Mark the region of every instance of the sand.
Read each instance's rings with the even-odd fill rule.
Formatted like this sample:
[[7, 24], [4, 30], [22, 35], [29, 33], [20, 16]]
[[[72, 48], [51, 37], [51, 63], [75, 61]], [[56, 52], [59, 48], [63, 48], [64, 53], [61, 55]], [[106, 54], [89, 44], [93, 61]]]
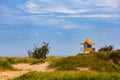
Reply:
[[38, 64], [31, 65], [27, 63], [23, 63], [12, 65], [14, 69], [17, 69], [17, 71], [0, 71], [0, 80], [5, 80], [10, 79], [16, 77], [17, 77], [24, 74], [32, 71], [45, 72], [53, 71], [53, 69], [49, 69], [46, 67], [50, 64], [48, 62], [44, 62], [46, 63]]

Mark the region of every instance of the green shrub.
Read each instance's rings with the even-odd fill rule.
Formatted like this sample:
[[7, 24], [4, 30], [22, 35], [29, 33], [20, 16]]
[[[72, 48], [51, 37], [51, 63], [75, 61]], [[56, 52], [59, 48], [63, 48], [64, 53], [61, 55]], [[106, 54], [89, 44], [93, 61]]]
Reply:
[[101, 51], [111, 51], [115, 48], [111, 45], [107, 46], [106, 44], [105, 47], [101, 47], [98, 51], [100, 52]]
[[116, 64], [120, 64], [119, 61], [120, 63], [120, 51], [113, 51], [109, 52], [97, 52], [96, 55], [97, 57], [103, 60], [110, 61], [111, 60]]
[[46, 56], [49, 52], [49, 43], [43, 42], [43, 43], [42, 47], [36, 47], [36, 45], [33, 49], [33, 51], [28, 50], [28, 53], [29, 57], [35, 58], [40, 59], [38, 58], [42, 58], [46, 59]]
[[11, 64], [7, 61], [2, 60], [4, 61], [0, 60], [0, 70], [12, 70], [13, 69]]
[[120, 58], [120, 51], [113, 51], [112, 53], [111, 51], [110, 57], [109, 55], [110, 59], [112, 59], [115, 64], [119, 64]]

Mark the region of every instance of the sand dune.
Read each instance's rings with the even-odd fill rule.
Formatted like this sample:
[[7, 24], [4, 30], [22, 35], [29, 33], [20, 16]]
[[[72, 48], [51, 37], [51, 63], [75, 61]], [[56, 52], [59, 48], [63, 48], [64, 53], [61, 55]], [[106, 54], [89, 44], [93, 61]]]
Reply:
[[32, 65], [26, 63], [22, 63], [13, 65], [13, 68], [17, 69], [19, 71], [6, 71], [0, 72], [0, 80], [5, 80], [9, 79], [20, 76], [21, 75], [27, 73], [31, 71], [37, 71], [42, 72], [53, 71], [53, 69], [49, 69], [46, 67], [50, 64], [48, 62], [44, 62], [46, 63]]

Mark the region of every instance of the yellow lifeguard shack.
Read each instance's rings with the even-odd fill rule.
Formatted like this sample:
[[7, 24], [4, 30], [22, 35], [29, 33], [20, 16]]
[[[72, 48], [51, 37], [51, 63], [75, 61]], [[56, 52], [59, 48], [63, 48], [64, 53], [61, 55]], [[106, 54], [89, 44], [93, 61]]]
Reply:
[[88, 52], [88, 53], [96, 51], [95, 50], [95, 48], [92, 48], [92, 45], [95, 43], [88, 38], [83, 42], [80, 44], [84, 45], [83, 52], [84, 50], [84, 53]]

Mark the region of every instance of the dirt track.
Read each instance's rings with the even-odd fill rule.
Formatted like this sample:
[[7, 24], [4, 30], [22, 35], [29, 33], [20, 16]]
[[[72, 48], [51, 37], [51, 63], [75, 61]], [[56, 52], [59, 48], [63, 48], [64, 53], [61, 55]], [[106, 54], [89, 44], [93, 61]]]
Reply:
[[53, 69], [49, 69], [46, 67], [50, 64], [48, 62], [44, 62], [46, 63], [32, 65], [24, 63], [20, 64], [22, 63], [14, 65], [13, 64], [13, 68], [17, 69], [19, 71], [6, 71], [0, 72], [0, 80], [5, 80], [9, 79], [20, 76], [21, 75], [27, 73], [31, 71], [37, 71], [42, 72], [53, 71]]

